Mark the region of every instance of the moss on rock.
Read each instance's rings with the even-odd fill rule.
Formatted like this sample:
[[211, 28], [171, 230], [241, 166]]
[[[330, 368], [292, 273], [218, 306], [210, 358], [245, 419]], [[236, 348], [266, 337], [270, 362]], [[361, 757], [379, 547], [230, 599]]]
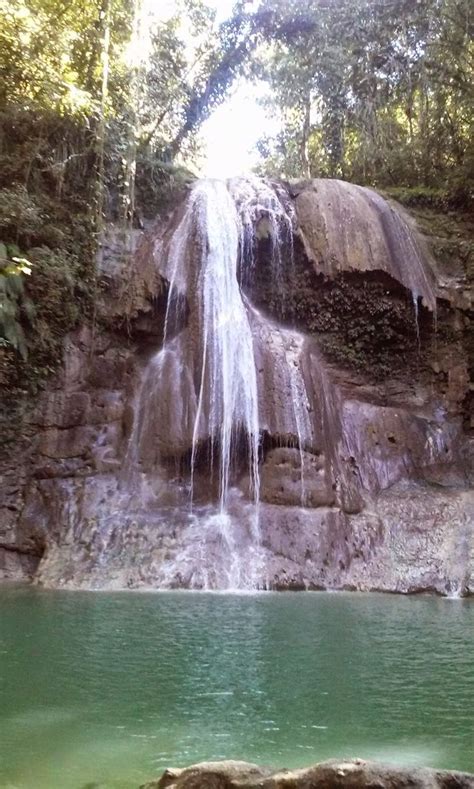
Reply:
[[330, 279], [316, 273], [307, 259], [301, 246], [297, 241], [292, 262], [288, 254], [280, 276], [275, 279], [275, 272], [272, 266], [270, 245], [262, 241], [259, 250], [259, 257], [253, 280], [249, 287], [249, 293], [259, 306], [287, 324], [296, 326], [318, 338], [322, 351], [330, 361], [364, 374], [369, 380], [377, 381], [394, 374], [412, 375], [420, 370], [420, 360], [428, 350], [433, 326], [432, 314], [418, 303], [418, 321], [412, 296], [405, 288], [383, 272], [342, 272]]

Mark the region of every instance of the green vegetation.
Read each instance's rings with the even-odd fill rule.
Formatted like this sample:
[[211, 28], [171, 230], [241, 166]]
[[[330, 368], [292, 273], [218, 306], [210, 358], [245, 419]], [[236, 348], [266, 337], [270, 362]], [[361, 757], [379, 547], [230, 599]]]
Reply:
[[56, 144], [68, 145], [82, 131], [71, 119], [38, 112], [32, 113], [14, 107], [0, 117], [3, 143], [0, 155], [0, 291], [3, 297], [0, 306], [0, 379], [11, 403], [24, 392], [34, 392], [59, 361], [65, 333], [76, 325], [79, 315], [86, 317], [91, 314], [91, 302], [94, 285], [94, 234], [95, 220], [93, 212], [95, 185], [94, 177], [81, 164], [64, 179], [62, 167], [55, 167]]
[[[34, 392], [60, 361], [63, 336], [81, 320], [93, 317], [96, 288], [94, 262], [96, 242], [105, 217], [129, 226], [134, 220], [135, 172], [138, 176], [137, 193], [151, 213], [165, 205], [167, 192], [177, 190], [189, 177], [186, 170], [161, 161], [164, 147], [178, 132], [183, 118], [171, 105], [174, 96], [182, 115], [183, 95], [179, 96], [184, 45], [175, 34], [177, 19], [158, 27], [153, 37], [152, 59], [147, 67], [139, 66], [129, 50], [137, 36], [140, 8], [121, 0], [104, 0], [100, 3], [50, 0], [14, 0], [0, 15], [0, 64], [2, 71], [0, 104], [0, 382], [11, 406], [23, 392]], [[197, 7], [193, 11], [195, 22], [204, 29], [208, 15], [197, 21]], [[147, 121], [154, 125], [151, 133], [146, 127]]]
[[250, 51], [245, 18], [238, 14], [216, 28], [215, 13], [201, 0], [177, 0], [172, 18], [153, 21], [150, 36], [141, 1], [131, 3], [121, 0], [14, 0], [0, 11], [0, 238], [1, 247], [0, 278], [0, 380], [12, 403], [20, 393], [35, 390], [60, 361], [62, 338], [79, 320], [94, 316], [95, 279], [94, 258], [97, 239], [105, 219], [120, 223], [125, 230], [143, 218], [151, 218], [181, 197], [193, 176], [189, 169], [198, 151], [196, 132], [201, 122], [222, 98]]
[[342, 0], [330, 4], [325, 0], [314, 0], [304, 3], [293, 0], [268, 0], [264, 3], [272, 14], [276, 35], [259, 60], [260, 74], [271, 83], [271, 107], [283, 117], [283, 129], [277, 138], [261, 141], [266, 171], [297, 177], [302, 175], [339, 177], [359, 183], [380, 186], [416, 186], [447, 189], [458, 196], [458, 203], [469, 201], [474, 175], [474, 150], [472, 145], [474, 52], [472, 41], [472, 3], [468, 0]]

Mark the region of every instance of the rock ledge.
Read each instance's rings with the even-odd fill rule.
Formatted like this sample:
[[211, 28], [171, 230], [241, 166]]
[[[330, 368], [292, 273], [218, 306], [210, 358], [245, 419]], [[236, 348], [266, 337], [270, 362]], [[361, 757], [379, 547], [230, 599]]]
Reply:
[[237, 761], [203, 762], [184, 769], [167, 769], [160, 779], [143, 785], [140, 789], [474, 789], [474, 774], [424, 768], [402, 768], [375, 762], [369, 762], [359, 759], [342, 761], [330, 760], [305, 769], [273, 771], [249, 763]]

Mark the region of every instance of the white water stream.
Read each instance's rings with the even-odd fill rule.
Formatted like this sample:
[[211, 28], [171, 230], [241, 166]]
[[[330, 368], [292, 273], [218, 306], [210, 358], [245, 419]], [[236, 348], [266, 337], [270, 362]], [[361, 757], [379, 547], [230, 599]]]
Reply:
[[257, 507], [259, 496], [258, 459], [259, 431], [257, 384], [252, 335], [245, 306], [237, 279], [237, 269], [239, 246], [239, 216], [225, 183], [218, 181], [200, 181], [193, 191], [188, 211], [195, 212], [199, 254], [196, 288], [196, 315], [201, 341], [200, 379], [197, 411], [194, 426], [192, 443], [191, 474], [193, 478], [202, 418], [206, 423], [205, 429], [213, 447], [218, 446], [219, 464], [219, 501], [221, 514], [226, 511], [233, 439], [237, 432], [244, 431], [248, 444], [248, 459], [253, 497]]
[[[260, 434], [256, 362], [248, 306], [240, 286], [253, 267], [258, 223], [263, 222], [271, 241], [277, 280], [281, 276], [282, 234], [291, 236], [291, 220], [273, 187], [255, 178], [228, 181], [204, 180], [196, 183], [187, 201], [184, 212], [158, 264], [161, 273], [170, 284], [165, 317], [163, 347], [148, 363], [136, 402], [134, 424], [127, 454], [127, 464], [137, 471], [143, 458], [152, 467], [162, 453], [172, 455], [174, 447], [190, 451], [190, 556], [180, 555], [176, 564], [191, 563], [197, 542], [207, 540], [214, 546], [220, 544], [225, 563], [225, 586], [235, 588], [254, 588], [258, 585], [260, 540], [259, 519], [260, 479], [258, 466]], [[242, 550], [240, 527], [231, 511], [238, 495], [231, 486], [233, 462], [242, 451], [245, 446], [252, 512], [248, 513], [248, 551]], [[202, 498], [203, 457], [207, 453], [210, 492], [217, 474], [217, 505], [201, 505], [196, 494], [196, 477], [200, 475], [199, 494]], [[188, 326], [173, 338], [170, 327], [178, 325], [185, 298], [189, 309]], [[196, 585], [207, 587], [215, 585], [204, 575], [196, 580]]]

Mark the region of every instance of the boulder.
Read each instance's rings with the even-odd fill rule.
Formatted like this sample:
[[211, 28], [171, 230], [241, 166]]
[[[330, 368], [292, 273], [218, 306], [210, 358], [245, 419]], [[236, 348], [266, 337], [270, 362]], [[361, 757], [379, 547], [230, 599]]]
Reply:
[[167, 769], [160, 779], [143, 785], [140, 789], [403, 789], [474, 789], [474, 775], [465, 773], [424, 768], [405, 768], [357, 759], [343, 761], [333, 760], [320, 763], [308, 768], [296, 770], [283, 770], [272, 773], [255, 765], [237, 761], [205, 762], [183, 769]]

